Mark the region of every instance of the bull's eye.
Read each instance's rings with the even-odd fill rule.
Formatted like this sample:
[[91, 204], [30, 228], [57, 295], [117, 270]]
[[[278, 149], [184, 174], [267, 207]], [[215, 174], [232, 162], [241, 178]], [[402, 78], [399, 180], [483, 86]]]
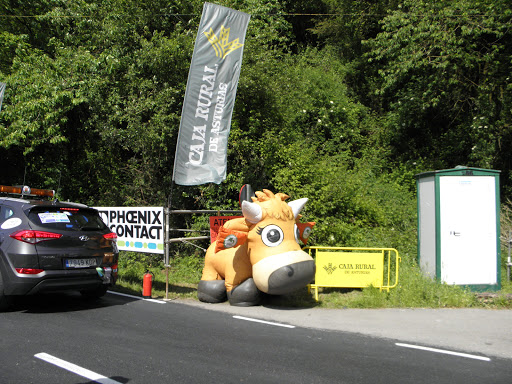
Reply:
[[263, 243], [269, 247], [273, 247], [277, 246], [281, 244], [284, 238], [283, 231], [279, 226], [275, 225], [269, 225], [258, 231], [261, 236]]

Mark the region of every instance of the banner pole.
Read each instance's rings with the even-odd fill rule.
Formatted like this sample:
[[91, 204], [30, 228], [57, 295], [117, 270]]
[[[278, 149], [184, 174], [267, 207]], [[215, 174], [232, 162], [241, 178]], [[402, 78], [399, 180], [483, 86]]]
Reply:
[[167, 207], [165, 210], [165, 233], [164, 237], [165, 241], [165, 252], [164, 259], [166, 271], [166, 283], [165, 300], [168, 300], [169, 286], [169, 278], [170, 256], [170, 237], [169, 233], [170, 223], [170, 215], [172, 203], [172, 198], [174, 183], [173, 179], [171, 183], [171, 188], [168, 201]]

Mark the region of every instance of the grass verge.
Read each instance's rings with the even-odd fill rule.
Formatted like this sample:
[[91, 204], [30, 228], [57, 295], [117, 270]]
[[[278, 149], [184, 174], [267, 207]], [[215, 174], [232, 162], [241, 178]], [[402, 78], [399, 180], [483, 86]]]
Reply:
[[[320, 290], [318, 303], [315, 301], [313, 295], [308, 292], [306, 287], [288, 295], [277, 296], [265, 295], [263, 304], [287, 307], [353, 308], [486, 308], [499, 309], [512, 308], [512, 284], [507, 280], [506, 269], [502, 270], [502, 288], [499, 292], [487, 293], [475, 293], [461, 287], [444, 284], [426, 278], [414, 263], [402, 261], [400, 268], [400, 277], [397, 287], [387, 292], [372, 287], [361, 289], [324, 288]], [[119, 263], [119, 278], [114, 290], [125, 293], [141, 296], [143, 275], [148, 270], [154, 274], [152, 298], [164, 298], [173, 299], [197, 299], [197, 285], [201, 277], [203, 259], [199, 256], [178, 256], [172, 260], [167, 282], [167, 271], [161, 260], [161, 256], [150, 256], [121, 251]]]

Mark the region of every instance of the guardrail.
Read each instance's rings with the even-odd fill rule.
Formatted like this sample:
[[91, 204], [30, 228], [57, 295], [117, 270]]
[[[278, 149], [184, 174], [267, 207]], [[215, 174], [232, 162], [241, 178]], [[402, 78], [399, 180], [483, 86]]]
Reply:
[[400, 258], [397, 250], [393, 248], [336, 247], [335, 247], [310, 246], [302, 249], [315, 259], [316, 266], [316, 270], [314, 283], [308, 285], [308, 291], [314, 290], [315, 294], [315, 300], [318, 301], [318, 288], [362, 288], [370, 286], [389, 291], [389, 289], [396, 287], [398, 283]]

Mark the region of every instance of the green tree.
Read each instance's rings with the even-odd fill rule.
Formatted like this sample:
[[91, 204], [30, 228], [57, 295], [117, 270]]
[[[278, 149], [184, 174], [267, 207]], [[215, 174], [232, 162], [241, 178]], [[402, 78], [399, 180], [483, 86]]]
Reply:
[[328, 8], [328, 17], [319, 18], [313, 30], [325, 43], [331, 46], [335, 49], [346, 64], [359, 61], [364, 51], [362, 41], [375, 37], [381, 30], [380, 21], [386, 16], [388, 12], [397, 8], [398, 1], [394, 0], [383, 0], [379, 1], [363, 0], [324, 0], [323, 2]]
[[508, 154], [510, 139], [510, 79], [512, 51], [510, 24], [512, 19], [512, 9], [507, 1], [475, 1], [404, 1], [402, 6], [383, 20], [383, 31], [365, 43], [371, 51], [367, 57], [379, 70], [381, 82], [376, 91], [381, 99], [383, 109], [388, 112], [384, 139], [393, 149], [392, 156], [400, 162], [408, 161], [424, 161], [427, 167], [450, 167], [461, 165], [503, 169], [505, 185], [510, 189], [510, 163]]
[[[111, 203], [152, 203], [165, 201], [165, 185], [169, 186], [175, 139], [193, 41], [189, 23], [197, 13], [198, 2], [169, 6], [167, 2], [149, 2], [147, 7], [139, 2], [115, 1], [92, 2], [54, 3], [54, 7], [46, 13], [32, 19], [44, 25], [51, 24], [44, 37], [37, 40], [48, 42], [40, 49], [27, 43], [20, 43], [6, 62], [11, 64], [7, 71], [9, 88], [0, 121], [4, 133], [0, 138], [0, 146], [10, 153], [22, 152], [25, 162], [19, 162], [18, 174], [23, 175], [26, 168], [32, 183], [44, 186], [55, 186], [61, 178], [61, 195], [65, 198], [90, 201], [99, 199]], [[22, 34], [17, 41], [30, 41], [35, 40]]]
[[[4, 65], [9, 89], [0, 118], [0, 151], [15, 170], [0, 175], [1, 180], [20, 180], [26, 170], [28, 184], [54, 188], [60, 183], [59, 197], [97, 205], [164, 205], [170, 192], [174, 152], [187, 76], [202, 5], [199, 1], [185, 2], [118, 0], [56, 2], [33, 20], [42, 34], [36, 39], [24, 30], [0, 29], [10, 34], [3, 47], [9, 56]], [[237, 208], [240, 186], [248, 182], [256, 189], [266, 188], [289, 194], [292, 198], [309, 197], [311, 201], [305, 212], [307, 219], [318, 221], [316, 242], [326, 244], [384, 244], [388, 238], [392, 246], [399, 243], [396, 233], [410, 235], [412, 195], [399, 178], [384, 173], [388, 151], [379, 118], [355, 98], [356, 91], [347, 80], [356, 67], [327, 39], [321, 42], [302, 29], [312, 22], [289, 14], [296, 9], [324, 10], [325, 3], [312, 1], [290, 2], [251, 0], [225, 0], [222, 4], [251, 14], [228, 150], [228, 178], [222, 185], [173, 186], [173, 208]], [[207, 220], [200, 218], [177, 218], [177, 227], [205, 228]]]

